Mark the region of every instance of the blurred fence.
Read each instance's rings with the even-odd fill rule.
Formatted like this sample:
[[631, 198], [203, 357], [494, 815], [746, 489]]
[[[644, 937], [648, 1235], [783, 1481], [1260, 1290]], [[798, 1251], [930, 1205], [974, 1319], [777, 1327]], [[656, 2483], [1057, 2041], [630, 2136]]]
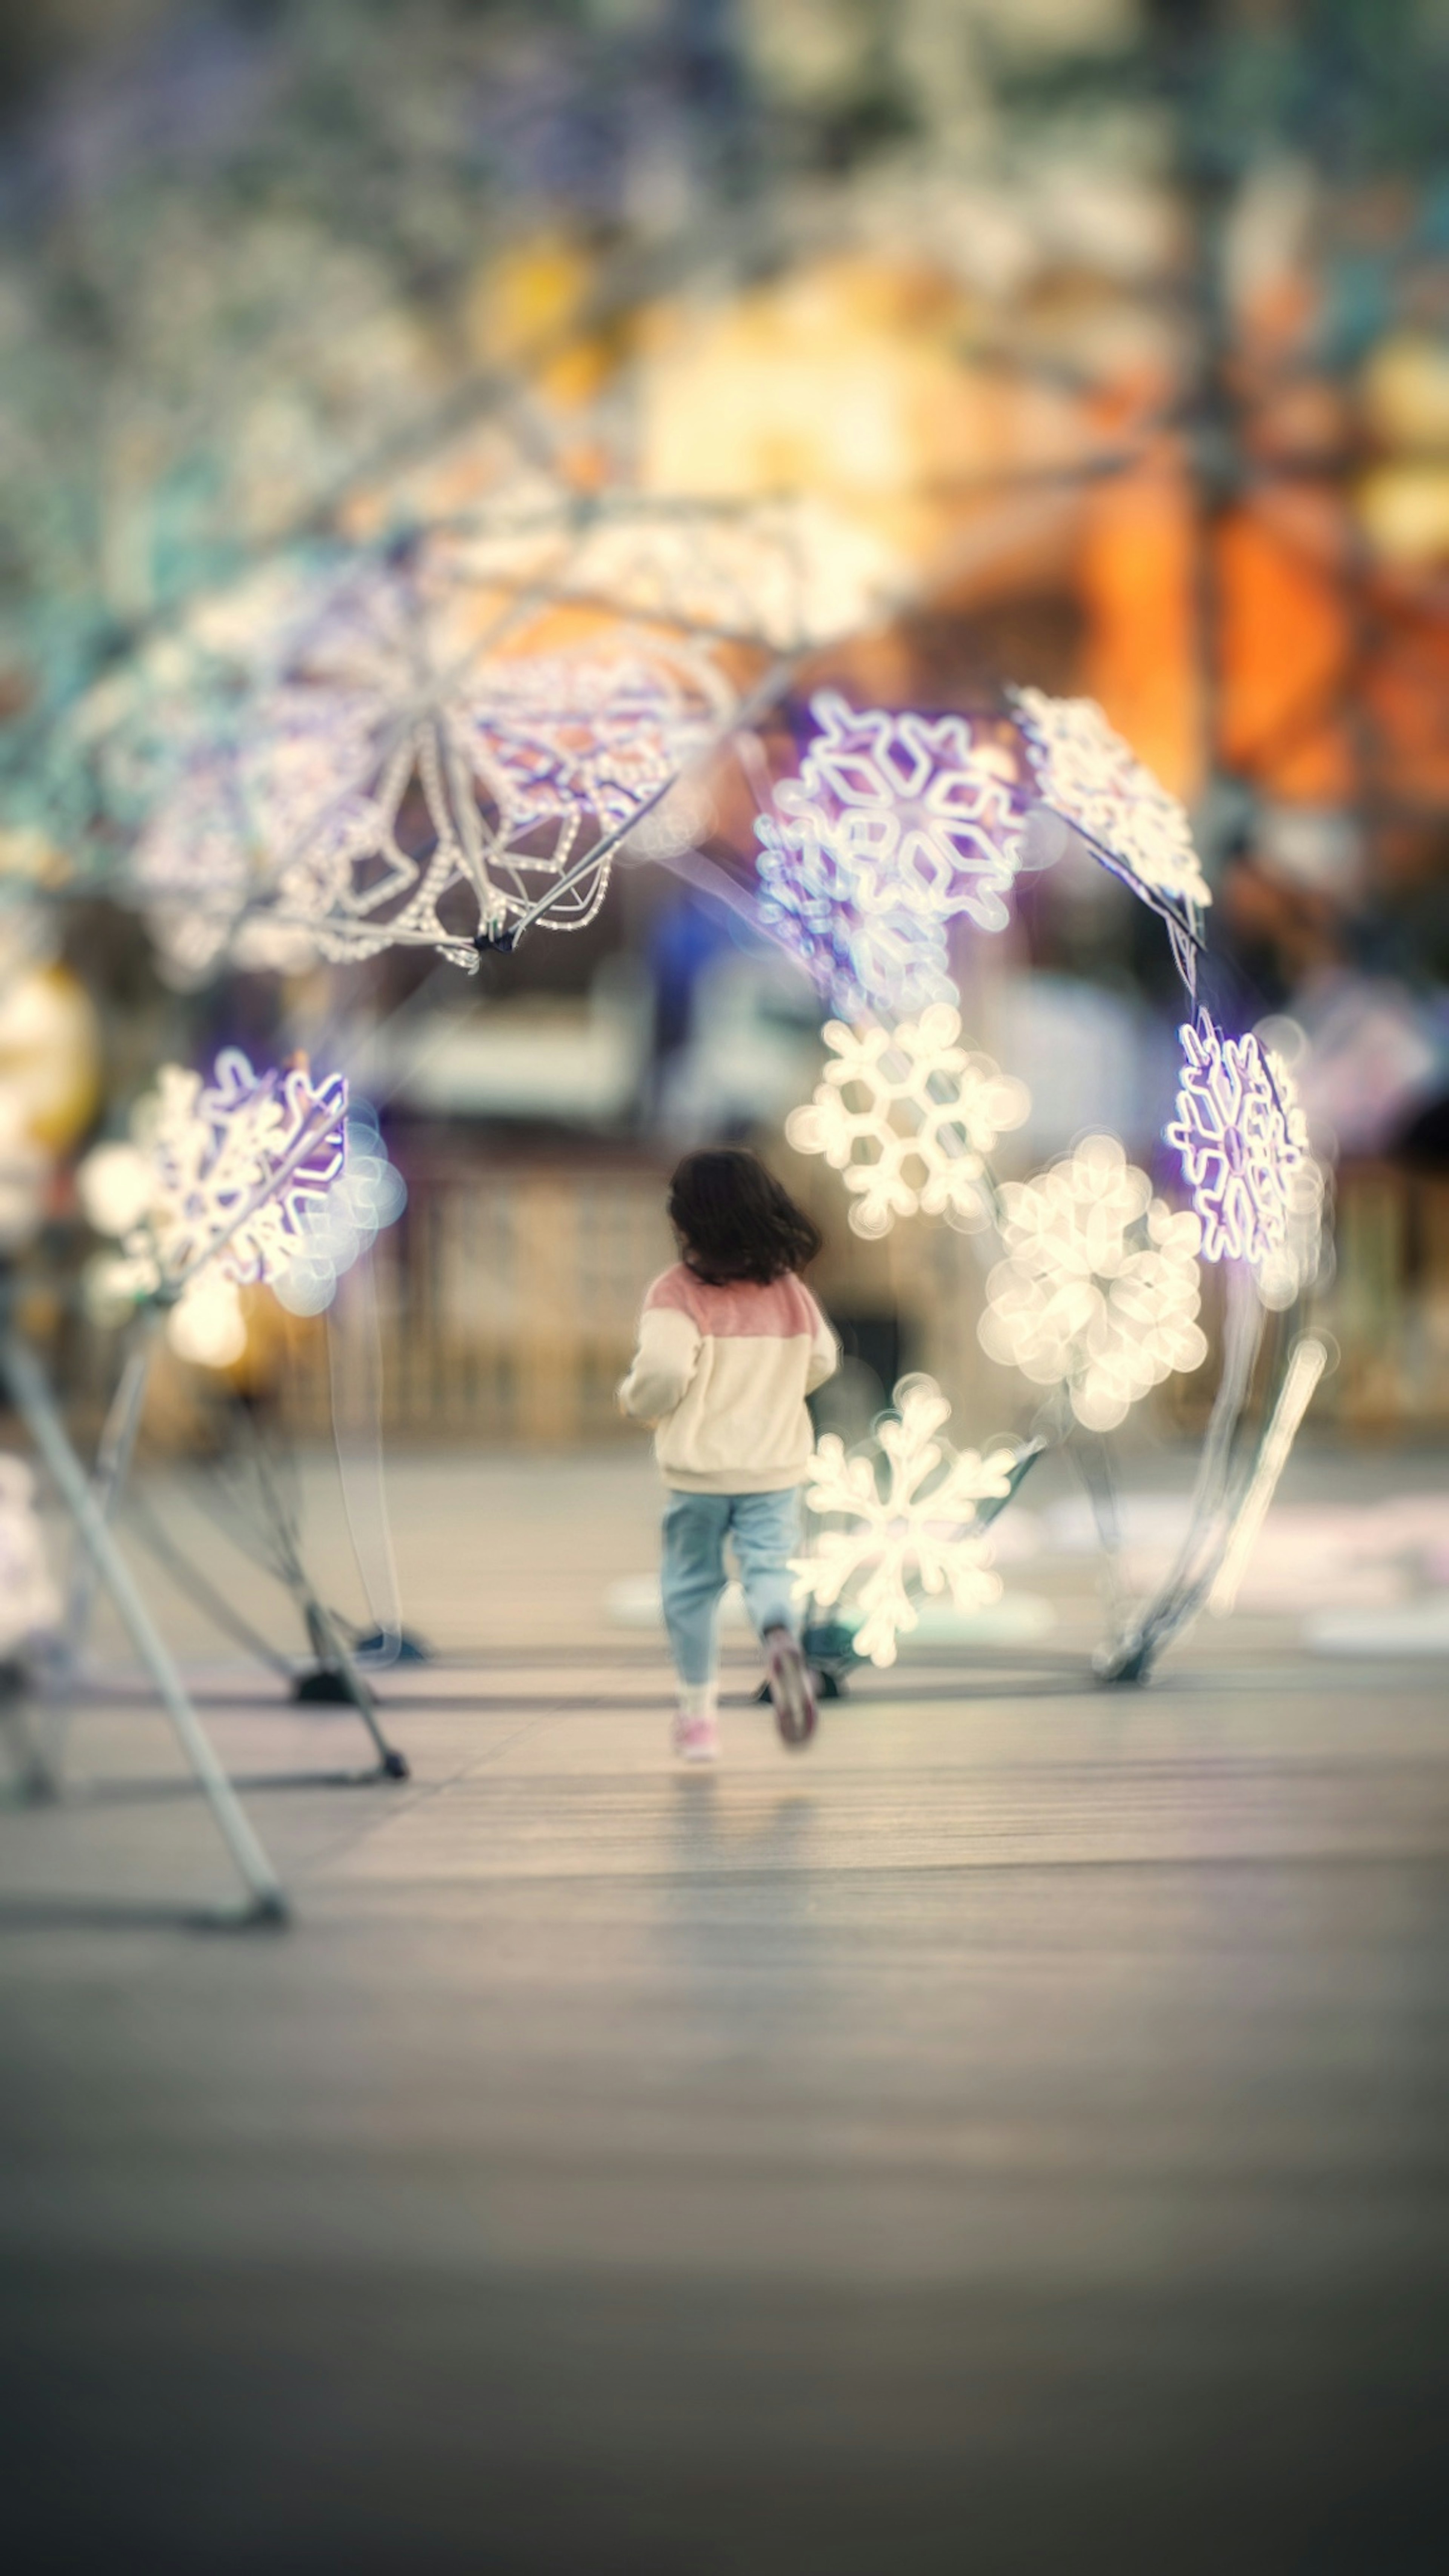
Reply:
[[[591, 1163], [584, 1165], [410, 1167], [407, 1216], [375, 1246], [382, 1339], [384, 1428], [401, 1439], [494, 1441], [536, 1447], [590, 1440], [622, 1429], [613, 1393], [629, 1359], [643, 1288], [674, 1256], [662, 1209], [663, 1177], [656, 1169]], [[331, 1420], [326, 1325], [283, 1319], [284, 1360], [278, 1387], [286, 1420], [303, 1437], [326, 1432]]]
[[[421, 1442], [467, 1440], [543, 1447], [629, 1434], [614, 1409], [613, 1390], [628, 1360], [641, 1294], [649, 1278], [674, 1256], [662, 1211], [663, 1173], [652, 1165], [589, 1162], [488, 1166], [441, 1162], [410, 1173], [411, 1199], [405, 1222], [380, 1239], [375, 1254], [382, 1325], [385, 1430], [394, 1438]], [[1314, 1418], [1356, 1433], [1401, 1436], [1449, 1433], [1449, 1180], [1364, 1164], [1339, 1175], [1337, 1269], [1314, 1314], [1338, 1344], [1340, 1362], [1315, 1399]], [[818, 1287], [838, 1320], [894, 1319], [903, 1366], [930, 1369], [953, 1397], [962, 1440], [1021, 1426], [1035, 1394], [984, 1357], [976, 1337], [985, 1248], [940, 1226], [900, 1226], [884, 1245], [858, 1245], [839, 1222], [838, 1205]], [[325, 1435], [331, 1423], [326, 1325], [280, 1318], [277, 1387], [285, 1420], [302, 1437]], [[1160, 1391], [1148, 1416], [1162, 1432], [1195, 1432], [1212, 1397], [1213, 1362]], [[1209, 1274], [1205, 1312], [1212, 1333], [1217, 1281]]]

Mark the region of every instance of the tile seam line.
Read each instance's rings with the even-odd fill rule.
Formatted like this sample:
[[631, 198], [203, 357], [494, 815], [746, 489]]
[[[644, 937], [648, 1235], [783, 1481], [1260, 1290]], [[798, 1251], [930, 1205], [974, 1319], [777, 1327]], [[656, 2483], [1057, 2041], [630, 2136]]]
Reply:
[[556, 1709], [548, 1708], [537, 1711], [498, 1744], [440, 1780], [418, 1783], [414, 1792], [406, 1795], [386, 1812], [377, 1814], [357, 1825], [356, 1829], [289, 1870], [292, 1881], [300, 1886], [328, 1870], [340, 1857], [357, 1850], [428, 1806], [439, 1796], [453, 1790], [485, 1768], [489, 1763], [529, 1734], [548, 1717], [558, 1713]]

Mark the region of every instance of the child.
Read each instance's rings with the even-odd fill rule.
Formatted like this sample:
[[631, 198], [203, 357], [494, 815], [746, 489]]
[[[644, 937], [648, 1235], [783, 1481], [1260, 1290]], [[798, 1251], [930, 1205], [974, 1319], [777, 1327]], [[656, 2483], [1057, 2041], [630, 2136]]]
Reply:
[[805, 1396], [834, 1373], [839, 1345], [798, 1274], [820, 1249], [820, 1232], [751, 1152], [721, 1148], [688, 1154], [673, 1175], [667, 1206], [682, 1256], [646, 1293], [636, 1356], [618, 1395], [624, 1413], [656, 1426], [655, 1450], [670, 1496], [663, 1523], [662, 1604], [681, 1690], [673, 1748], [687, 1762], [718, 1758], [716, 1611], [725, 1586], [724, 1545], [730, 1536], [747, 1605], [766, 1652], [770, 1694], [781, 1735], [790, 1745], [808, 1742], [817, 1722], [813, 1690], [797, 1639], [789, 1560], [799, 1545], [799, 1491], [814, 1441]]

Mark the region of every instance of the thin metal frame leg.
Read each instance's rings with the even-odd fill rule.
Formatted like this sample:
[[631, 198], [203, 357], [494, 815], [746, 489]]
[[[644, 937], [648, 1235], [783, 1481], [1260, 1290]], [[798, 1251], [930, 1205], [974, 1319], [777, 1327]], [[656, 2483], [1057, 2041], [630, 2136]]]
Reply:
[[[108, 1522], [112, 1519], [118, 1496], [128, 1476], [143, 1413], [159, 1317], [155, 1309], [142, 1310], [133, 1327], [121, 1375], [105, 1419], [89, 1484], [95, 1501]], [[96, 1564], [88, 1549], [78, 1550], [66, 1601], [64, 1647], [68, 1663], [77, 1667], [83, 1656], [97, 1581]]]
[[176, 1666], [121, 1555], [67, 1434], [41, 1364], [13, 1330], [0, 1331], [0, 1372], [86, 1548], [151, 1678], [180, 1746], [209, 1805], [219, 1833], [250, 1899], [245, 1919], [282, 1922], [290, 1909], [282, 1886], [189, 1699]]

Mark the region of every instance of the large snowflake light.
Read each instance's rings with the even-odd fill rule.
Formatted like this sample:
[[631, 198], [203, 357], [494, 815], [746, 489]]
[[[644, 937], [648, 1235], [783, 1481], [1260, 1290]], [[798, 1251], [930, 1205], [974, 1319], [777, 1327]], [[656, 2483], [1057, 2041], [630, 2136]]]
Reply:
[[1190, 910], [1208, 907], [1212, 898], [1197, 857], [1185, 808], [1153, 775], [1108, 722], [1100, 707], [1090, 699], [1055, 699], [1036, 688], [1024, 687], [1010, 692], [1041, 799], [1086, 839], [1101, 859], [1149, 899]]
[[1006, 1256], [992, 1271], [978, 1337], [991, 1358], [1017, 1367], [1034, 1383], [1065, 1387], [1075, 1416], [1086, 1428], [1106, 1432], [1121, 1423], [1133, 1403], [1173, 1372], [1194, 1370], [1207, 1355], [1207, 1342], [1198, 1322], [1200, 1221], [1193, 1211], [1174, 1212], [1153, 1195], [1148, 1175], [1129, 1165], [1118, 1140], [1097, 1134], [1031, 1182], [1002, 1185], [1001, 1233]]
[[1287, 1067], [1264, 1051], [1253, 1032], [1229, 1040], [1204, 1010], [1180, 1031], [1184, 1062], [1175, 1120], [1165, 1131], [1167, 1141], [1177, 1148], [1202, 1228], [1202, 1254], [1208, 1260], [1228, 1259], [1280, 1266], [1293, 1225], [1313, 1191], [1305, 1166], [1311, 1164], [1306, 1126]]
[[947, 975], [945, 925], [959, 914], [994, 932], [1007, 924], [1006, 894], [1023, 859], [1022, 825], [1013, 795], [1017, 775], [1009, 751], [958, 715], [933, 719], [912, 711], [856, 710], [828, 689], [809, 702], [815, 730], [797, 777], [775, 786], [772, 812], [757, 821], [762, 919], [810, 965], [842, 1014], [873, 1008], [894, 1016], [941, 996]]
[[244, 1346], [235, 1291], [241, 1286], [273, 1280], [288, 1270], [307, 1236], [310, 1212], [327, 1194], [344, 1167], [347, 1083], [339, 1074], [314, 1083], [305, 1068], [257, 1074], [240, 1048], [219, 1055], [210, 1085], [198, 1073], [176, 1065], [162, 1066], [155, 1090], [139, 1103], [132, 1120], [134, 1143], [98, 1147], [76, 1176], [86, 1214], [97, 1230], [121, 1238], [122, 1251], [93, 1274], [92, 1286], [102, 1305], [162, 1297], [175, 1306], [168, 1329], [183, 1355], [222, 1362]]
[[159, 691], [101, 753], [111, 800], [141, 816], [130, 875], [166, 955], [183, 974], [203, 974], [227, 954], [246, 966], [289, 967], [308, 957], [363, 958], [396, 944], [430, 946], [469, 969], [477, 964], [477, 938], [498, 935], [547, 886], [565, 878], [551, 926], [580, 928], [602, 903], [615, 850], [729, 718], [734, 694], [707, 653], [674, 639], [615, 630], [589, 648], [532, 652], [491, 648], [455, 599], [434, 599], [401, 569], [372, 564], [330, 584], [309, 619], [289, 599], [270, 658], [255, 645], [243, 687]]
[[[893, 1396], [899, 1419], [885, 1419], [868, 1448], [848, 1454], [837, 1434], [824, 1435], [807, 1471], [806, 1503], [813, 1518], [850, 1524], [818, 1531], [812, 1551], [792, 1560], [798, 1596], [825, 1608], [837, 1604], [860, 1613], [854, 1639], [856, 1652], [884, 1669], [896, 1661], [898, 1637], [919, 1624], [913, 1593], [937, 1597], [948, 1590], [957, 1610], [972, 1614], [1000, 1598], [1001, 1581], [989, 1565], [990, 1539], [978, 1523], [978, 1505], [1008, 1496], [1016, 1457], [1011, 1449], [957, 1454], [937, 1436], [951, 1415], [949, 1405], [932, 1379], [919, 1375], [900, 1382]], [[878, 1460], [886, 1465], [884, 1491], [878, 1473]]]
[[810, 1102], [790, 1113], [786, 1137], [799, 1151], [822, 1154], [842, 1175], [852, 1199], [850, 1226], [867, 1239], [884, 1236], [898, 1217], [938, 1214], [965, 1231], [988, 1223], [992, 1208], [985, 1161], [1003, 1133], [1021, 1124], [1030, 1108], [1026, 1087], [1001, 1073], [991, 1060], [960, 1046], [960, 1016], [949, 1004], [939, 1004], [893, 1028], [827, 1023], [823, 1036], [835, 1055]]

